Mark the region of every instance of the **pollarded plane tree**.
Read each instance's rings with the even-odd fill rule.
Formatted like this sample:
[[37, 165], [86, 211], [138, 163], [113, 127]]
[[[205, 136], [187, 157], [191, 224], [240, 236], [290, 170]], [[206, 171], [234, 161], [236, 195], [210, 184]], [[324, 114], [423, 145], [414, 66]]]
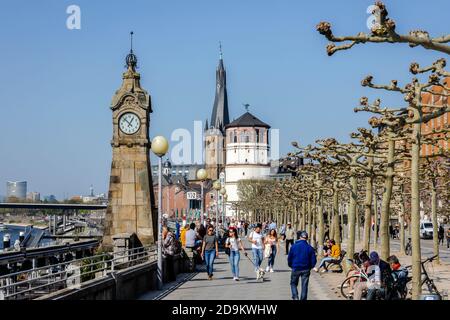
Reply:
[[[421, 165], [421, 180], [425, 182], [422, 186], [424, 191], [428, 194], [430, 194], [429, 199], [430, 200], [431, 214], [433, 226], [433, 247], [434, 255], [437, 255], [437, 263], [440, 263], [439, 258], [439, 242], [437, 234], [438, 234], [438, 214], [437, 210], [438, 206], [438, 198], [442, 199], [441, 195], [448, 187], [448, 178], [449, 172], [448, 168], [450, 164], [447, 152], [442, 151], [425, 157], [424, 156]], [[425, 199], [428, 197], [424, 197], [421, 199]]]
[[[324, 241], [323, 200], [324, 191], [326, 196], [332, 200], [330, 207], [332, 208], [330, 231], [330, 237], [335, 239], [336, 243], [340, 245], [341, 241], [341, 226], [342, 220], [339, 214], [340, 202], [339, 204], [340, 195], [344, 189], [346, 183], [342, 183], [347, 179], [347, 172], [348, 168], [346, 164], [333, 160], [327, 153], [328, 151], [322, 146], [314, 146], [309, 145], [303, 148], [299, 146], [298, 142], [293, 142], [292, 145], [299, 150], [295, 153], [303, 158], [311, 160], [311, 166], [316, 170], [309, 175], [310, 181], [308, 196], [312, 192], [316, 195], [320, 206], [315, 212], [319, 212], [318, 221], [318, 242]], [[310, 231], [312, 224], [308, 224], [308, 231]], [[330, 222], [330, 218], [327, 218], [328, 222]], [[303, 176], [301, 174], [297, 176]]]
[[397, 212], [398, 216], [399, 228], [400, 252], [401, 254], [405, 254], [405, 225], [407, 222], [410, 226], [410, 216], [407, 210], [407, 197], [411, 196], [406, 191], [406, 185], [410, 184], [409, 177], [403, 172], [401, 172], [396, 175], [396, 179], [394, 181], [394, 189], [393, 194], [394, 202], [393, 209]]
[[[398, 132], [404, 132], [407, 139], [407, 143], [410, 147], [411, 205], [411, 231], [413, 251], [413, 297], [417, 298], [421, 291], [420, 284], [420, 278], [421, 268], [420, 263], [421, 259], [419, 226], [420, 220], [420, 183], [419, 172], [420, 154], [422, 135], [422, 124], [440, 116], [450, 111], [447, 101], [448, 93], [447, 83], [440, 78], [449, 75], [441, 69], [445, 66], [445, 62], [441, 59], [434, 63], [431, 67], [420, 69], [416, 63], [411, 64], [410, 71], [414, 74], [432, 72], [427, 82], [421, 83], [417, 78], [413, 78], [412, 82], [401, 88], [397, 85], [397, 81], [392, 81], [390, 85], [376, 85], [372, 83], [372, 77], [368, 76], [363, 82], [363, 85], [376, 89], [402, 93], [409, 106], [393, 109], [381, 108], [379, 99], [370, 105], [365, 97], [361, 99], [363, 107], [355, 110], [369, 111], [373, 113], [380, 114], [381, 118], [371, 118], [373, 126], [381, 126], [385, 125], [398, 127], [393, 134], [393, 139]], [[440, 86], [443, 90], [437, 94], [446, 98], [441, 105], [431, 104], [422, 102], [423, 93], [433, 94], [437, 93], [432, 89]], [[388, 226], [381, 225], [382, 237], [384, 228]], [[383, 208], [388, 211], [388, 206], [383, 203]], [[390, 149], [395, 150], [395, 142], [393, 147], [391, 142]], [[385, 259], [383, 251], [381, 256]], [[388, 119], [384, 114], [389, 114]]]
[[[375, 19], [371, 29], [371, 34], [360, 32], [356, 35], [346, 36], [335, 36], [332, 31], [330, 22], [320, 22], [316, 28], [319, 33], [325, 36], [331, 43], [327, 45], [326, 49], [329, 56], [340, 50], [347, 50], [358, 44], [375, 43], [407, 43], [411, 47], [415, 47], [420, 46], [426, 49], [442, 52], [446, 54], [450, 54], [450, 46], [446, 44], [450, 42], [450, 34], [432, 38], [427, 31], [419, 30], [412, 30], [406, 35], [401, 35], [396, 32], [396, 25], [394, 20], [388, 18], [388, 12], [386, 7], [381, 1], [377, 1], [374, 6], [373, 15]], [[341, 45], [336, 45], [336, 43], [344, 43]]]
[[[358, 181], [362, 178], [367, 178], [366, 187], [368, 192], [365, 193], [366, 198], [364, 203], [368, 202], [367, 220], [371, 220], [371, 203], [373, 179], [376, 173], [374, 166], [374, 158], [385, 157], [376, 153], [379, 142], [375, 140], [374, 135], [368, 130], [360, 128], [358, 133], [350, 134], [354, 138], [358, 138], [364, 143], [354, 143], [352, 142], [347, 144], [339, 143], [333, 138], [326, 139], [321, 141], [317, 141], [317, 143], [327, 149], [331, 157], [338, 161], [346, 164], [349, 168], [350, 192], [350, 199], [348, 214], [348, 244], [347, 249], [349, 256], [353, 256], [355, 249], [355, 232], [357, 220], [358, 202]], [[367, 246], [370, 241], [370, 227], [368, 227], [369, 234], [365, 236], [364, 245]]]
[[[396, 25], [394, 21], [388, 17], [388, 12], [383, 2], [377, 1], [374, 6], [373, 15], [375, 19], [370, 34], [361, 32], [353, 36], [334, 36], [331, 28], [331, 24], [327, 22], [322, 22], [317, 25], [317, 30], [331, 42], [327, 47], [327, 52], [331, 57], [336, 51], [347, 50], [353, 47], [357, 44], [374, 43], [408, 43], [410, 47], [421, 47], [446, 54], [450, 54], [450, 46], [446, 43], [450, 43], [450, 35], [446, 35], [438, 37], [431, 37], [427, 31], [419, 30], [412, 31], [407, 35], [401, 35], [396, 32]], [[424, 106], [421, 102], [421, 93], [430, 86], [423, 86], [417, 81], [408, 89], [412, 89], [407, 100], [410, 104], [409, 109], [413, 115], [409, 122], [413, 128], [411, 152], [412, 159], [411, 164], [411, 209], [413, 252], [413, 299], [418, 299], [421, 292], [420, 246], [419, 229], [420, 214], [419, 213], [419, 163], [420, 141], [421, 136], [420, 127], [421, 123], [426, 122], [448, 111], [448, 106], [439, 110], [435, 110], [430, 112], [424, 112]], [[435, 65], [428, 70], [424, 69], [423, 71], [433, 71], [435, 76], [440, 76]], [[447, 95], [449, 88], [443, 88], [443, 96]], [[448, 73], [442, 73], [441, 75], [448, 77]], [[337, 46], [336, 43], [344, 43]], [[431, 109], [437, 106], [430, 106]]]

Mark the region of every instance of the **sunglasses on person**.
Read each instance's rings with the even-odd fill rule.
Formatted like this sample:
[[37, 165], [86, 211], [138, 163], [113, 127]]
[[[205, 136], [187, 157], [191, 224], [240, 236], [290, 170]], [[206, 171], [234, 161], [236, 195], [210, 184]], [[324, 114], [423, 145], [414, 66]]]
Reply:
[[208, 232], [213, 232], [213, 229], [208, 229]]

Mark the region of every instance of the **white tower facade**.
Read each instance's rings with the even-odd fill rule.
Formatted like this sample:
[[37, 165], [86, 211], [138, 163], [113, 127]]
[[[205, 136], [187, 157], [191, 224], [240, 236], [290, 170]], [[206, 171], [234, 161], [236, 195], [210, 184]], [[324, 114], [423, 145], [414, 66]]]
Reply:
[[[247, 111], [246, 113], [226, 126], [226, 155], [225, 178], [225, 186], [228, 197], [227, 202], [231, 204], [239, 201], [238, 188], [238, 181], [248, 179], [268, 179], [270, 174], [269, 143], [269, 134], [270, 126], [260, 120]], [[227, 216], [232, 216], [236, 214], [235, 210], [228, 206], [227, 211]]]

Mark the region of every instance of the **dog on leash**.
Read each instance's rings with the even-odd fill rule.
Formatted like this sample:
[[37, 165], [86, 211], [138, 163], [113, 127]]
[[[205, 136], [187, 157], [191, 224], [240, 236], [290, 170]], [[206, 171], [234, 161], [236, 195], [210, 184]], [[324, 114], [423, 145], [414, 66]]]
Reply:
[[256, 271], [256, 280], [260, 280], [260, 278], [263, 282], [264, 281], [264, 277], [265, 273], [264, 269], [260, 268]]
[[[255, 270], [256, 274], [256, 278], [257, 282], [259, 280], [264, 281], [265, 270], [261, 268], [257, 268], [259, 269]], [[253, 262], [246, 252], [244, 252], [245, 257], [247, 257], [249, 261], [253, 264]]]

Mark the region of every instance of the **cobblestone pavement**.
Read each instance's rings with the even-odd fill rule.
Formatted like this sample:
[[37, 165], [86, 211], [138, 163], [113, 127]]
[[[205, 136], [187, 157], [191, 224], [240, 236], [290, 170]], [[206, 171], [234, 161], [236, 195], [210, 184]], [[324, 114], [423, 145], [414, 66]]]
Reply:
[[[198, 273], [192, 274], [185, 274], [179, 275], [176, 282], [166, 284], [162, 291], [154, 291], [143, 295], [139, 299], [146, 300], [160, 299], [177, 300], [189, 299], [198, 300], [291, 300], [290, 283], [290, 269], [287, 265], [287, 257], [284, 252], [285, 252], [284, 244], [282, 244], [276, 257], [275, 264], [274, 273], [266, 273], [264, 282], [256, 281], [256, 276], [253, 265], [242, 253], [241, 255], [240, 268], [240, 281], [234, 281], [231, 273], [227, 255], [221, 252], [214, 265], [214, 279], [209, 281], [202, 265]], [[337, 297], [331, 290], [324, 277], [312, 272], [310, 277], [308, 299], [311, 300], [324, 300], [337, 299]], [[247, 241], [245, 245], [247, 252], [251, 258], [250, 244]], [[262, 263], [263, 268], [267, 266], [267, 258]]]

